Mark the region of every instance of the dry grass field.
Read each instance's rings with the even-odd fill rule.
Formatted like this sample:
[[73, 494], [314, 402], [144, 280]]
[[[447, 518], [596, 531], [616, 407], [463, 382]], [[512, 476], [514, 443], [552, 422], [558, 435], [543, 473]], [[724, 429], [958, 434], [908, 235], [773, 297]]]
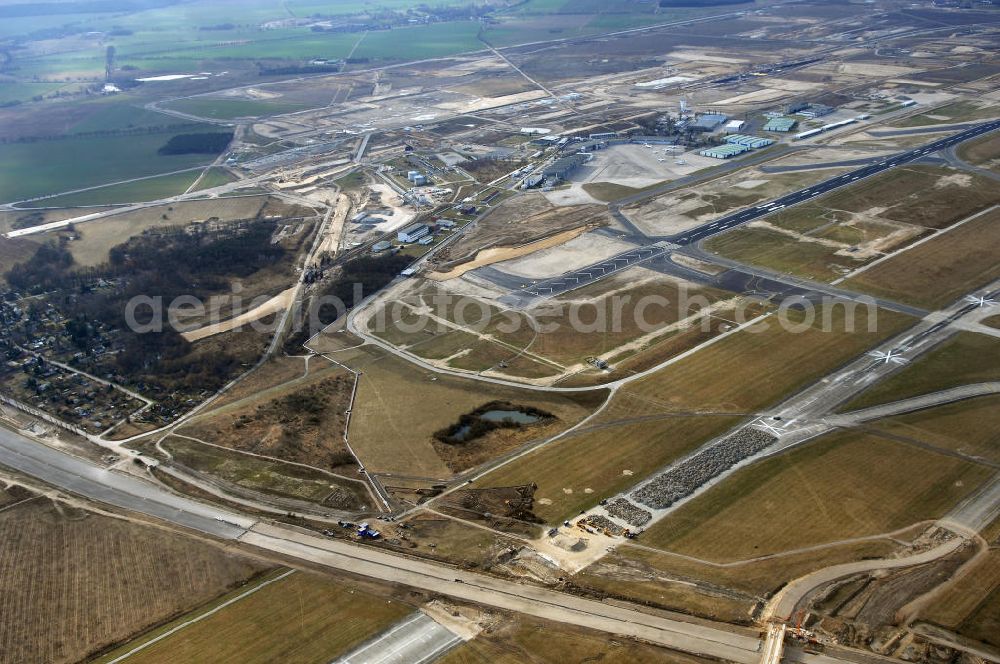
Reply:
[[438, 664], [552, 664], [603, 662], [628, 662], [636, 664], [708, 664], [709, 660], [631, 640], [615, 638], [595, 631], [518, 615], [502, 623], [472, 640], [461, 645], [437, 660]]
[[[600, 356], [617, 364], [630, 360], [630, 370], [639, 356], [654, 354], [660, 360], [689, 348], [692, 342], [707, 339], [719, 332], [719, 326], [734, 326], [735, 308], [743, 304], [743, 300], [716, 289], [694, 285], [639, 269], [551, 300], [538, 307], [522, 312], [502, 310], [483, 299], [463, 298], [461, 317], [455, 306], [445, 306], [435, 299], [436, 287], [429, 283], [384, 306], [369, 319], [369, 328], [381, 338], [420, 357], [440, 361], [451, 367], [474, 371], [492, 370], [506, 375], [535, 378], [588, 370], [587, 357]], [[625, 375], [618, 371], [596, 377], [611, 380]]]
[[154, 528], [51, 503], [42, 498], [0, 512], [0, 614], [0, 661], [20, 664], [74, 662], [163, 621], [201, 605], [265, 569], [259, 563], [196, 540]]
[[255, 492], [318, 503], [341, 510], [359, 510], [365, 508], [369, 502], [369, 495], [362, 480], [355, 469], [348, 467], [338, 468], [341, 476], [335, 477], [311, 468], [288, 464], [239, 453], [170, 435], [162, 445], [172, 454], [175, 463], [185, 468], [209, 475], [231, 485]]
[[586, 428], [507, 464], [480, 480], [478, 486], [508, 486], [537, 483], [534, 513], [549, 522], [557, 522], [639, 482], [650, 473], [737, 424], [742, 419], [823, 376], [908, 323], [907, 317], [883, 313], [878, 333], [823, 332], [813, 327], [796, 335], [781, 328], [772, 318], [770, 328], [759, 333], [739, 332], [687, 358], [620, 389], [606, 409]]
[[775, 316], [768, 317], [760, 324], [734, 334], [701, 351], [621, 389], [612, 403], [598, 418], [603, 422], [611, 422], [649, 414], [699, 412], [752, 414], [828, 374], [884, 339], [897, 333], [914, 322], [909, 317], [885, 311], [879, 311], [876, 331], [868, 332], [867, 311], [859, 309], [854, 333], [845, 331], [842, 318], [843, 310], [838, 307], [834, 313], [829, 331], [825, 331], [819, 313], [813, 325], [800, 331], [782, 326]]
[[1000, 135], [993, 134], [964, 144], [958, 149], [958, 155], [964, 160], [972, 164], [985, 167], [995, 171], [1000, 171], [1000, 139]]
[[[245, 403], [266, 398], [268, 393], [276, 388], [283, 388], [293, 381], [300, 380], [307, 375], [303, 358], [280, 356], [275, 356], [230, 389], [219, 398], [212, 402], [206, 414], [215, 412], [223, 407], [241, 401]], [[335, 372], [339, 369], [330, 363], [326, 369], [318, 359], [312, 361], [309, 374], [313, 374], [322, 371]]]
[[922, 357], [879, 382], [839, 408], [841, 413], [935, 392], [968, 384], [1000, 380], [1000, 339], [972, 332], [959, 332]]
[[287, 367], [278, 365], [270, 376], [262, 376], [253, 382], [262, 388], [257, 392], [207, 412], [181, 428], [179, 432], [221, 446], [329, 469], [354, 463], [343, 441], [346, 415], [354, 380], [350, 373], [322, 358], [311, 360], [310, 374], [303, 376], [302, 370], [297, 377], [275, 387], [266, 387], [268, 380], [294, 372], [294, 361]]
[[724, 567], [702, 563], [653, 549], [628, 546], [621, 547], [575, 577], [574, 583], [619, 597], [649, 604], [670, 610], [685, 612], [712, 619], [746, 622], [754, 604], [765, 599], [788, 581], [828, 566], [862, 559], [887, 557], [902, 548], [900, 544], [887, 540], [874, 540], [826, 549], [760, 560], [736, 566]]
[[[1000, 196], [989, 179], [978, 175], [922, 166], [894, 170], [714, 238], [706, 244], [713, 251], [733, 259], [819, 280], [832, 280], [929, 233], [931, 229], [943, 229], [1000, 201]], [[919, 302], [934, 302], [934, 297], [947, 297], [949, 286], [963, 293], [964, 281], [993, 266], [987, 256], [996, 229], [989, 229], [986, 243], [978, 244], [969, 237], [981, 238], [985, 225], [967, 231], [976, 221], [858, 276], [860, 281], [872, 274], [871, 283], [887, 285], [886, 297], [895, 297], [897, 288], [906, 293], [925, 295]], [[974, 253], [973, 260], [952, 266], [954, 256], [968, 252]], [[905, 267], [906, 274], [885, 273], [874, 276], [896, 263]]]
[[[449, 478], [452, 472], [434, 449], [433, 433], [456, 422], [460, 416], [490, 401], [502, 401], [539, 408], [555, 415], [563, 427], [568, 427], [586, 416], [592, 407], [604, 399], [602, 393], [562, 396], [433, 374], [382, 351], [370, 347], [344, 353], [340, 360], [362, 372], [352, 417], [350, 435], [351, 443], [367, 467], [374, 472], [389, 472], [431, 478]], [[523, 430], [530, 437], [531, 428]]]
[[990, 396], [959, 402], [878, 421], [870, 425], [873, 430], [911, 438], [942, 448], [1000, 463], [1000, 397]]
[[705, 441], [735, 425], [740, 418], [729, 416], [681, 416], [662, 419], [602, 426], [572, 434], [503, 466], [475, 483], [479, 487], [515, 486], [533, 483], [537, 485], [533, 512], [548, 523], [557, 523], [627, 488]]
[[841, 432], [825, 436], [785, 454], [747, 466], [684, 505], [644, 533], [642, 543], [707, 560], [723, 562], [752, 558], [851, 538], [871, 536], [907, 527], [920, 521], [939, 518], [993, 474], [989, 468], [898, 442], [853, 432]]
[[311, 664], [330, 661], [409, 614], [413, 608], [393, 598], [373, 594], [353, 583], [340, 582], [311, 573], [295, 572], [148, 647], [133, 654], [126, 660], [131, 664], [165, 664], [169, 662], [212, 662], [216, 664], [267, 664], [273, 662]]
[[920, 614], [919, 619], [939, 625], [966, 637], [1000, 648], [1000, 550], [992, 549], [976, 565], [940, 595]]
[[159, 227], [180, 225], [202, 221], [215, 217], [223, 221], [257, 217], [267, 202], [267, 196], [232, 198], [181, 202], [170, 205], [154, 206], [77, 225], [75, 229], [80, 238], [70, 243], [69, 248], [76, 262], [84, 267], [98, 265], [107, 260], [109, 249], [146, 230]]
[[1000, 244], [1000, 208], [983, 215], [965, 224], [886, 261], [844, 282], [844, 287], [929, 308], [940, 308], [952, 302], [961, 296], [1000, 277], [1000, 262], [996, 261], [997, 249]]

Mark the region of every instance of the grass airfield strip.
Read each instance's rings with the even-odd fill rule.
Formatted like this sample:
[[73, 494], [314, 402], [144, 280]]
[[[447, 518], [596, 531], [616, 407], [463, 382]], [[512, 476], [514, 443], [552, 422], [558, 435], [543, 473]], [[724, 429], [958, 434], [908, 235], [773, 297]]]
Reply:
[[897, 530], [919, 522], [939, 518], [993, 475], [992, 469], [894, 441], [851, 431], [829, 434], [790, 452], [749, 466], [685, 504], [646, 531], [641, 539], [643, 544], [714, 562], [728, 562]]
[[816, 380], [913, 322], [908, 316], [881, 311], [877, 332], [825, 332], [813, 325], [797, 335], [783, 329], [769, 316], [772, 326], [761, 332], [743, 331], [621, 389], [602, 413], [583, 429], [501, 467], [476, 482], [479, 487], [537, 484], [536, 513], [550, 523], [558, 522], [638, 482], [653, 472], [743, 419]]
[[1000, 339], [971, 332], [959, 332], [926, 355], [863, 392], [839, 408], [839, 412], [847, 412], [969, 384], [1000, 380]]

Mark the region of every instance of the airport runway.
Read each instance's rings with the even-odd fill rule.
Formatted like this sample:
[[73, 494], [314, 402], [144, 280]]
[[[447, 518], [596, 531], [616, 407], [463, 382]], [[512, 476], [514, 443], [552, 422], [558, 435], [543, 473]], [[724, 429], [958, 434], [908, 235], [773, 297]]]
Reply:
[[463, 640], [422, 612], [418, 611], [372, 639], [367, 641], [348, 654], [335, 660], [334, 664], [424, 664], [433, 661], [452, 648], [460, 644]]
[[694, 244], [784, 209], [823, 196], [830, 192], [903, 165], [919, 160], [934, 152], [952, 147], [972, 138], [1000, 129], [1000, 120], [994, 120], [969, 127], [960, 132], [916, 148], [885, 157], [856, 169], [775, 199], [767, 203], [751, 207], [674, 235], [650, 238], [650, 244], [631, 249], [592, 265], [515, 290], [499, 299], [501, 303], [516, 308], [525, 308], [533, 303], [579, 288], [631, 267], [649, 262], [659, 257], [668, 255], [675, 250]]

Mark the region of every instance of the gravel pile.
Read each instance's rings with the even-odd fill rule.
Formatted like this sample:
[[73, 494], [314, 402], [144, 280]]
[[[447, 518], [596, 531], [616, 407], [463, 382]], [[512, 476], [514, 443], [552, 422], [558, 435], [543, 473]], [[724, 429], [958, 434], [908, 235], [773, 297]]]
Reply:
[[613, 536], [620, 536], [624, 534], [625, 529], [616, 524], [606, 517], [602, 515], [590, 515], [583, 520], [583, 523], [598, 531]]
[[622, 498], [618, 498], [606, 505], [605, 508], [608, 513], [623, 520], [632, 525], [637, 526], [642, 526], [649, 522], [652, 517], [651, 513], [635, 505], [626, 499]]
[[652, 481], [633, 492], [631, 496], [639, 502], [655, 509], [664, 509], [692, 493], [701, 486], [743, 460], [759, 452], [773, 443], [777, 438], [770, 434], [751, 427], [745, 427], [705, 450], [656, 477]]

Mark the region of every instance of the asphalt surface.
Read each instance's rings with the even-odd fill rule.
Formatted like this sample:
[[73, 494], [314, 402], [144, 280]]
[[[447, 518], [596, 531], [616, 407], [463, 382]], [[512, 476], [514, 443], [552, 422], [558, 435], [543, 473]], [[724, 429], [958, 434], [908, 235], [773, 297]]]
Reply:
[[[655, 259], [784, 209], [822, 196], [830, 192], [892, 169], [924, 158], [929, 154], [950, 148], [972, 138], [1000, 129], [1000, 119], [968, 127], [957, 133], [916, 148], [885, 157], [856, 169], [775, 199], [767, 203], [748, 208], [671, 236], [649, 238], [649, 244], [631, 249], [598, 263], [517, 289], [499, 299], [501, 303], [516, 308], [525, 308], [534, 303], [589, 284], [631, 267], [647, 263]], [[609, 207], [618, 219], [623, 218], [616, 204]], [[626, 226], [634, 237], [637, 229], [628, 221]]]
[[366, 642], [348, 654], [335, 660], [334, 664], [423, 664], [433, 661], [452, 648], [461, 643], [462, 639], [436, 622], [424, 613], [418, 611]]
[[151, 483], [123, 473], [105, 469], [90, 462], [35, 442], [6, 428], [0, 427], [0, 464], [34, 477], [75, 494], [120, 508], [131, 510], [225, 539], [235, 539], [253, 525], [255, 520], [203, 504], [169, 492]]

